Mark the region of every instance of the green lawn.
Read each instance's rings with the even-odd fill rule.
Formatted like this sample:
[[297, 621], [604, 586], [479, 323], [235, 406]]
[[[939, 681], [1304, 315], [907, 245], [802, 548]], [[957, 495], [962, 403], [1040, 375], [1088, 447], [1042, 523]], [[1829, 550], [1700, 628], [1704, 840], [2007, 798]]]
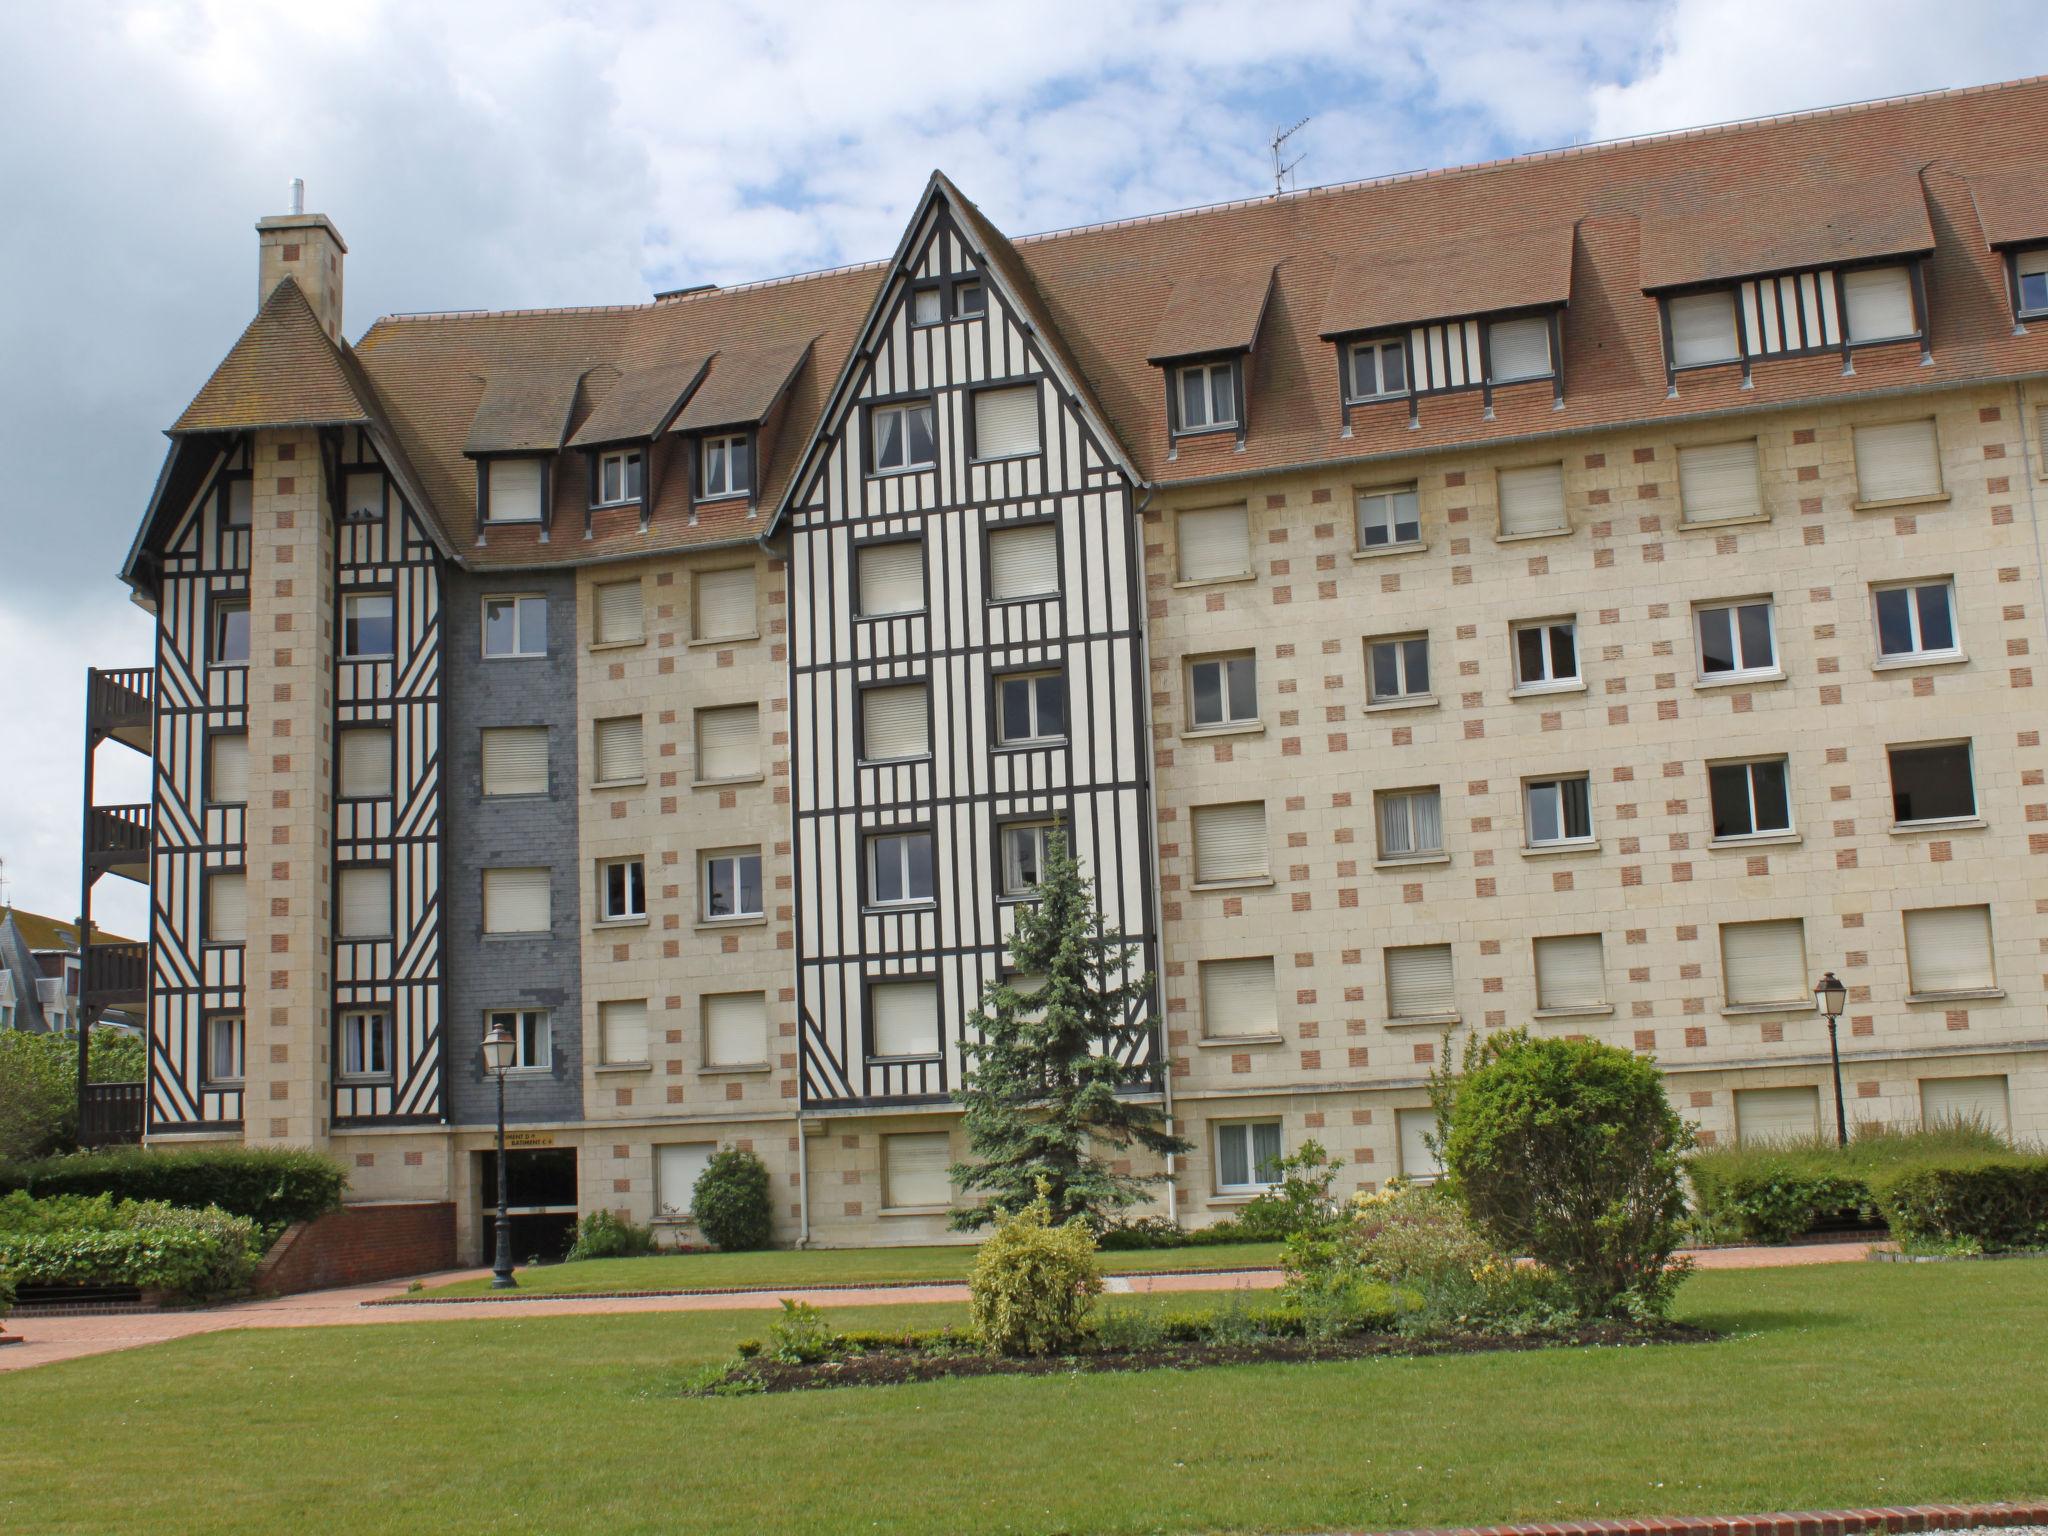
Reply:
[[[1272, 1532], [2018, 1498], [2048, 1492], [2048, 1260], [1977, 1264], [1864, 1265], [1699, 1274], [1684, 1286], [1681, 1315], [1733, 1332], [1711, 1344], [1042, 1378], [1003, 1378], [720, 1400], [674, 1396], [680, 1374], [764, 1326], [761, 1313], [538, 1317], [215, 1335], [1, 1378], [0, 1531], [264, 1533], [673, 1532]], [[927, 1306], [841, 1312], [846, 1325], [957, 1319], [961, 1308]]]
[[[978, 1249], [971, 1245], [917, 1247], [681, 1254], [539, 1266], [519, 1272], [520, 1288], [534, 1293], [573, 1294], [618, 1291], [713, 1289], [758, 1286], [801, 1286], [908, 1281], [963, 1281]], [[1279, 1243], [1241, 1243], [1176, 1249], [1105, 1253], [1100, 1258], [1109, 1273], [1275, 1266], [1279, 1261]], [[489, 1280], [454, 1282], [431, 1288], [427, 1294], [457, 1296], [488, 1294]]]

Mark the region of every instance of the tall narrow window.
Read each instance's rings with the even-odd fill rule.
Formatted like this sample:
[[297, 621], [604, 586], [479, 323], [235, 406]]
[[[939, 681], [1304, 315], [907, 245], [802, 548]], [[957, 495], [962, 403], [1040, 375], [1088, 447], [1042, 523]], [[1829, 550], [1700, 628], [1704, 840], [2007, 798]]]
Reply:
[[1351, 399], [1360, 400], [1405, 395], [1408, 391], [1405, 345], [1401, 338], [1376, 338], [1353, 343], [1350, 348], [1349, 384]]
[[1733, 294], [1727, 290], [1672, 296], [1666, 304], [1670, 325], [1673, 367], [1685, 368], [1739, 359], [1740, 347]]
[[1187, 581], [1221, 580], [1246, 576], [1251, 573], [1251, 563], [1247, 507], [1241, 506], [1184, 511], [1176, 517], [1180, 580]]
[[1265, 807], [1263, 800], [1231, 804], [1194, 807], [1192, 814], [1194, 841], [1195, 880], [1200, 884], [1263, 878], [1269, 873]]
[[1417, 487], [1412, 484], [1362, 491], [1356, 494], [1357, 537], [1358, 548], [1364, 551], [1420, 544], [1419, 501]]
[[1681, 447], [1678, 452], [1681, 512], [1687, 525], [1735, 521], [1758, 517], [1763, 513], [1757, 440], [1753, 438], [1730, 443]]
[[1416, 1184], [1430, 1184], [1439, 1179], [1443, 1171], [1435, 1141], [1437, 1130], [1435, 1112], [1428, 1108], [1405, 1108], [1396, 1111], [1399, 1172], [1402, 1177]]
[[909, 403], [870, 407], [872, 470], [877, 473], [893, 473], [932, 466], [935, 462], [935, 409], [929, 400]]
[[1183, 434], [1235, 426], [1238, 418], [1235, 391], [1235, 365], [1231, 361], [1183, 366], [1176, 371], [1174, 396], [1177, 415], [1177, 430]]
[[746, 433], [709, 436], [702, 441], [701, 472], [698, 500], [719, 499], [747, 494], [753, 488], [751, 440]]
[[644, 781], [645, 773], [642, 716], [632, 715], [596, 721], [594, 727], [595, 759], [595, 784], [623, 784]]
[[901, 540], [857, 546], [858, 609], [863, 619], [921, 612], [926, 607], [923, 540]]
[[1723, 923], [1720, 929], [1726, 1003], [1732, 1007], [1801, 1007], [1812, 1003], [1811, 983], [1806, 971], [1802, 920], [1792, 919]]
[[1888, 755], [1895, 820], [1900, 825], [1972, 818], [1977, 815], [1970, 743], [1964, 742], [1888, 748]]
[[547, 651], [547, 605], [545, 597], [537, 596], [494, 596], [485, 598], [483, 603], [482, 654], [488, 658], [524, 658], [545, 656]]
[[602, 1060], [606, 1065], [637, 1065], [649, 1061], [647, 1003], [645, 999], [601, 1001], [598, 1006]]
[[248, 738], [244, 732], [208, 734], [208, 766], [205, 798], [207, 803], [223, 805], [246, 804], [248, 797]]
[[1275, 1186], [1281, 1179], [1282, 1136], [1280, 1120], [1219, 1123], [1213, 1125], [1216, 1162], [1216, 1189], [1222, 1193], [1257, 1191]]
[[1953, 586], [1948, 580], [1875, 589], [1874, 599], [1879, 655], [1886, 660], [1945, 659], [1961, 655], [1955, 624]]
[[997, 680], [999, 741], [1006, 745], [1032, 744], [1065, 739], [1067, 718], [1066, 679], [1060, 672], [1001, 675]]
[[635, 580], [600, 584], [594, 588], [595, 610], [592, 643], [600, 645], [630, 644], [644, 640], [643, 600], [640, 580]]
[[1272, 956], [1199, 961], [1198, 974], [1204, 1038], [1273, 1036], [1279, 1032], [1274, 961]]
[[1589, 778], [1581, 776], [1533, 780], [1525, 784], [1526, 825], [1528, 847], [1537, 848], [1589, 842], [1591, 837]]
[[1487, 328], [1492, 382], [1503, 383], [1550, 376], [1553, 371], [1548, 320], [1543, 315], [1491, 322]]
[[2015, 279], [2018, 291], [2018, 311], [2021, 316], [2031, 318], [2048, 310], [2048, 247], [2018, 252], [2014, 258]]
[[1452, 951], [1449, 944], [1388, 947], [1383, 953], [1389, 1018], [1405, 1022], [1452, 1017], [1456, 1012]]
[[870, 904], [878, 906], [919, 904], [933, 901], [935, 893], [933, 838], [929, 831], [872, 834], [867, 841]]
[[604, 922], [620, 922], [645, 918], [647, 912], [644, 861], [637, 857], [603, 860], [598, 867], [599, 899], [599, 921]]
[[697, 572], [694, 577], [692, 610], [693, 638], [702, 640], [750, 638], [757, 633], [756, 592], [756, 570], [752, 565], [725, 570]]
[[387, 866], [375, 865], [343, 868], [338, 875], [338, 912], [336, 926], [337, 937], [352, 940], [388, 938], [393, 934], [392, 905], [392, 870]]
[[973, 396], [974, 458], [985, 461], [1036, 454], [1040, 448], [1039, 391], [1035, 385], [980, 389]]
[[1499, 513], [1499, 531], [1502, 537], [1561, 532], [1567, 529], [1568, 524], [1561, 462], [1544, 465], [1500, 469], [1497, 474]]
[[1055, 595], [1060, 591], [1059, 550], [1055, 526], [1048, 521], [1017, 526], [991, 528], [988, 535], [989, 596], [991, 601], [1008, 601]]
[[1250, 653], [1239, 655], [1199, 658], [1189, 663], [1189, 727], [1199, 729], [1255, 723], [1259, 718], [1256, 658]]
[[240, 1085], [245, 1078], [245, 1027], [243, 1014], [211, 1014], [204, 1020], [205, 1042], [205, 1080], [209, 1086]]
[[695, 1185], [719, 1148], [715, 1141], [657, 1144], [655, 1148], [656, 1168], [656, 1215], [667, 1220], [683, 1221], [692, 1218]]
[[208, 872], [203, 879], [206, 907], [205, 941], [214, 944], [243, 944], [246, 940], [246, 876], [242, 869], [221, 869]]
[[1904, 911], [1903, 921], [1911, 994], [1917, 997], [1996, 990], [1996, 980], [1989, 905], [1973, 905]]
[[1427, 700], [1431, 695], [1428, 636], [1413, 636], [1367, 641], [1368, 681], [1368, 700], [1372, 705]]
[[697, 710], [696, 717], [697, 779], [702, 782], [750, 779], [761, 775], [758, 725], [759, 705], [749, 704]]
[[702, 859], [704, 892], [703, 914], [706, 921], [762, 916], [763, 912], [762, 859], [758, 847], [705, 853]]
[[1602, 936], [1595, 933], [1536, 938], [1533, 942], [1538, 1008], [1548, 1012], [1590, 1011], [1606, 1006]]
[[392, 1071], [392, 1022], [388, 1012], [381, 1010], [349, 1010], [341, 1016], [342, 1056], [342, 1077], [354, 1080], [374, 1080], [388, 1078]]
[[640, 501], [643, 489], [643, 455], [638, 449], [607, 452], [599, 456], [597, 484], [599, 505], [610, 505]]
[[250, 654], [250, 611], [247, 601], [228, 601], [213, 603], [209, 658], [210, 664], [218, 666], [247, 665]]
[[1786, 759], [1780, 757], [1747, 762], [1715, 764], [1709, 767], [1714, 836], [1717, 840], [1787, 833], [1791, 828]]
[[1443, 852], [1440, 790], [1433, 786], [1427, 788], [1377, 792], [1374, 797], [1379, 844], [1379, 857], [1390, 860], [1435, 857]]
[[1539, 690], [1575, 685], [1580, 679], [1576, 645], [1575, 622], [1571, 620], [1550, 620], [1516, 626], [1513, 631], [1516, 689], [1521, 690]]
[[903, 685], [871, 686], [861, 689], [861, 760], [869, 762], [895, 761], [926, 756], [932, 752], [929, 687], [923, 682]]
[[1942, 494], [1943, 482], [1935, 422], [1931, 418], [1855, 427], [1853, 437], [1859, 504], [1875, 504], [1932, 497]]
[[1707, 605], [1696, 610], [1701, 673], [1706, 679], [1715, 680], [1777, 673], [1778, 663], [1774, 641], [1771, 603], [1768, 599], [1743, 603]]
[[227, 481], [227, 493], [226, 526], [232, 529], [246, 529], [252, 526], [253, 506], [253, 480], [245, 473]]

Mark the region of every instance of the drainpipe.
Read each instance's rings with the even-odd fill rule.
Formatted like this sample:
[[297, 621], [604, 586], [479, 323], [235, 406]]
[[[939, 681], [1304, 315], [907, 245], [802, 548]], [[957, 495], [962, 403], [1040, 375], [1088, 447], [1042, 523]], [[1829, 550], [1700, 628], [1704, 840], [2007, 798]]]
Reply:
[[799, 1174], [800, 1234], [797, 1245], [799, 1249], [807, 1248], [811, 1240], [811, 1223], [808, 1178], [808, 1137], [802, 1111], [798, 1109], [793, 1118], [798, 1142]]
[[[1152, 914], [1158, 962], [1155, 984], [1162, 1005], [1158, 1019], [1163, 1108], [1166, 1135], [1175, 1135], [1172, 1058], [1169, 1053], [1164, 981], [1166, 937], [1158, 853], [1159, 831], [1156, 768], [1148, 763], [1147, 775], [1154, 822], [1149, 840], [1152, 860]], [[1149, 627], [1149, 589], [1146, 582], [1143, 519], [1156, 498], [1157, 488], [1148, 486], [1134, 510], [1132, 532], [1138, 550], [1137, 595], [1141, 707], [1144, 724], [1144, 751], [1153, 753]], [[1168, 1220], [1179, 1225], [1178, 1184], [1171, 1154], [1167, 1159], [1165, 1189]]]

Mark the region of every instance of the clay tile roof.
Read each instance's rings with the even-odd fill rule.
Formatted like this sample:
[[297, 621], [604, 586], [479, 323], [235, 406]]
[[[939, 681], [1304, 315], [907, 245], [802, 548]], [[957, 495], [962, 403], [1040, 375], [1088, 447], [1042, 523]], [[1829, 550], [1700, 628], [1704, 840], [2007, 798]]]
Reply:
[[1157, 364], [1191, 357], [1252, 350], [1271, 295], [1277, 263], [1263, 263], [1233, 272], [1205, 272], [1186, 275], [1176, 282], [1151, 340], [1148, 361]]
[[591, 447], [623, 442], [652, 440], [668, 426], [682, 402], [696, 390], [710, 360], [702, 356], [621, 374], [599, 400], [568, 442], [571, 447]]
[[463, 450], [469, 456], [505, 453], [553, 453], [563, 446], [585, 367], [513, 370], [488, 377]]
[[1971, 177], [1972, 194], [1987, 244], [1994, 249], [2037, 241], [2048, 241], [2048, 177], [2038, 167], [2020, 170], [1990, 173]]
[[1856, 181], [1837, 181], [1830, 175], [1764, 178], [1703, 193], [1694, 193], [1695, 182], [1682, 182], [1641, 215], [1641, 282], [1645, 292], [1933, 250], [1935, 243], [1921, 180], [1915, 173], [1903, 172]]
[[681, 432], [760, 424], [789, 385], [810, 353], [816, 338], [753, 349], [727, 349], [712, 359], [710, 375], [694, 393], [674, 421], [673, 430]]
[[1547, 228], [1493, 233], [1481, 239], [1433, 237], [1418, 243], [1374, 249], [1350, 258], [1336, 269], [1322, 311], [1319, 334], [1325, 338], [1524, 308], [1565, 304], [1570, 296], [1575, 231], [1570, 224]]
[[249, 326], [172, 427], [171, 434], [315, 425], [364, 424], [372, 418], [358, 375], [341, 348], [327, 335], [295, 281], [288, 277], [277, 284]]

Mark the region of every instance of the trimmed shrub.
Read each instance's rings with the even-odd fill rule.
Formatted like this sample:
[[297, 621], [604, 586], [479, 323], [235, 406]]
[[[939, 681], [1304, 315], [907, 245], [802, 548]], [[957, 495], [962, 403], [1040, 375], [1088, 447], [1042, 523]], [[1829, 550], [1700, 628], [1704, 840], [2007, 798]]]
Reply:
[[771, 1188], [769, 1172], [760, 1158], [750, 1151], [730, 1149], [717, 1152], [709, 1161], [693, 1188], [692, 1213], [703, 1235], [722, 1251], [762, 1250], [771, 1244]]
[[1998, 1252], [2048, 1247], [2048, 1157], [2009, 1154], [1932, 1166], [1907, 1167], [1875, 1176], [1874, 1195], [1894, 1235], [1909, 1244], [1973, 1244], [1982, 1252]]
[[130, 1147], [74, 1155], [16, 1166], [12, 1175], [35, 1196], [108, 1194], [117, 1199], [154, 1200], [196, 1209], [212, 1206], [274, 1229], [337, 1209], [347, 1185], [346, 1171], [332, 1159], [311, 1150], [223, 1146], [170, 1150]]
[[10, 1274], [16, 1286], [132, 1286], [193, 1296], [213, 1296], [238, 1290], [247, 1284], [261, 1251], [255, 1222], [217, 1209], [183, 1209], [160, 1202], [116, 1201], [107, 1196], [71, 1196], [39, 1201], [17, 1192], [0, 1199], [0, 1270]]
[[1084, 1217], [1077, 1216], [1058, 1226], [1052, 1224], [1048, 1195], [1042, 1187], [1039, 1197], [1016, 1214], [997, 1213], [994, 1233], [983, 1242], [969, 1276], [970, 1315], [978, 1336], [992, 1352], [1011, 1355], [1047, 1355], [1071, 1351], [1081, 1343], [1094, 1299], [1103, 1289], [1093, 1237]]
[[655, 1247], [651, 1228], [634, 1224], [608, 1208], [588, 1212], [580, 1221], [576, 1240], [565, 1257], [567, 1261], [640, 1256], [652, 1253]]
[[1202, 1228], [1184, 1228], [1163, 1217], [1145, 1217], [1108, 1226], [1097, 1234], [1097, 1248], [1103, 1252], [1156, 1250], [1216, 1246], [1259, 1240], [1242, 1229], [1235, 1218], [1226, 1219]]

